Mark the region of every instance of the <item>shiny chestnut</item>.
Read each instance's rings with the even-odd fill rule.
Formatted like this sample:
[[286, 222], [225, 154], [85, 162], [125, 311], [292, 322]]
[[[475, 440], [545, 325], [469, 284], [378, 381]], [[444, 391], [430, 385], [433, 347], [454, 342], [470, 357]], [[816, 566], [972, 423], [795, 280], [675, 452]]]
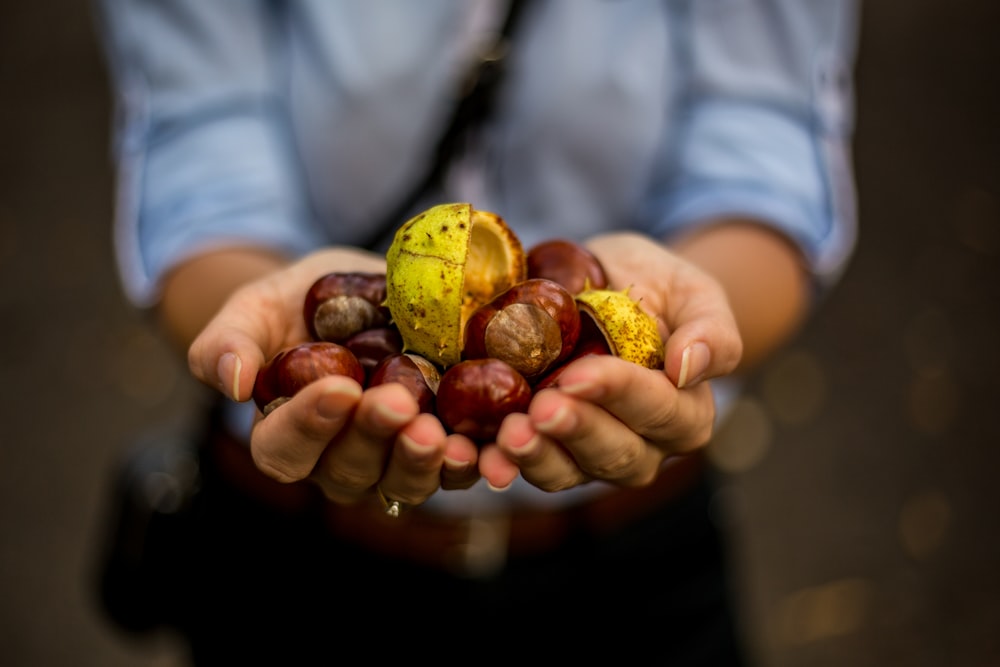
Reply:
[[497, 359], [488, 358], [462, 361], [450, 367], [442, 374], [436, 401], [436, 412], [443, 425], [452, 432], [464, 435], [479, 444], [493, 442], [504, 418], [511, 413], [526, 412], [532, 397], [532, 390], [527, 380], [510, 365]]
[[403, 346], [402, 338], [397, 328], [391, 326], [363, 329], [345, 340], [342, 344], [352, 352], [365, 370], [366, 376], [370, 379], [372, 371], [382, 360], [391, 355], [401, 353]]
[[435, 414], [435, 397], [441, 379], [440, 372], [430, 361], [420, 355], [409, 353], [398, 353], [386, 356], [374, 369], [368, 381], [370, 387], [392, 382], [400, 383], [414, 396], [422, 412]]
[[588, 287], [602, 289], [608, 286], [609, 282], [603, 265], [591, 251], [579, 243], [564, 239], [551, 239], [537, 244], [529, 249], [526, 255], [527, 278], [543, 278], [552, 280], [564, 286], [571, 294], [576, 294]]
[[507, 363], [529, 380], [544, 373], [550, 368], [564, 361], [572, 352], [580, 334], [580, 314], [574, 296], [559, 283], [546, 279], [528, 279], [511, 287], [472, 313], [465, 326], [463, 356], [467, 359], [495, 358]]
[[331, 272], [317, 279], [310, 287], [304, 299], [303, 316], [308, 330], [313, 339], [340, 343], [356, 333], [367, 329], [387, 326], [392, 318], [384, 304], [386, 297], [386, 277], [384, 273], [357, 272]]
[[316, 380], [329, 375], [343, 375], [352, 378], [360, 384], [364, 382], [365, 376], [363, 368], [355, 356], [345, 347], [335, 343], [323, 341], [314, 341], [293, 346], [280, 351], [260, 368], [256, 377], [252, 394], [253, 400], [265, 416], [289, 399], [305, 386]]

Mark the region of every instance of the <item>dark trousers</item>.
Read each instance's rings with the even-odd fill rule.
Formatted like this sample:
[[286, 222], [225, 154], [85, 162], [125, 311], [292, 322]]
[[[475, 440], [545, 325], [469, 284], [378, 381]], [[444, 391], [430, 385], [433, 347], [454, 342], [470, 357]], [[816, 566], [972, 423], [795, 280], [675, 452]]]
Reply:
[[[151, 620], [175, 626], [189, 642], [194, 665], [324, 665], [356, 660], [376, 664], [419, 659], [440, 662], [511, 661], [529, 657], [564, 660], [612, 658], [619, 664], [637, 662], [684, 666], [745, 665], [738, 635], [723, 537], [709, 516], [712, 486], [706, 479], [687, 494], [613, 534], [572, 536], [555, 550], [540, 555], [509, 560], [505, 568], [490, 578], [468, 578], [377, 555], [331, 535], [320, 508], [291, 512], [278, 509], [233, 488], [208, 457], [203, 457], [200, 488], [189, 510], [146, 538], [153, 563], [143, 580], [140, 605]], [[139, 588], [125, 580], [110, 584], [138, 598]], [[118, 620], [130, 623], [128, 610], [117, 609]]]

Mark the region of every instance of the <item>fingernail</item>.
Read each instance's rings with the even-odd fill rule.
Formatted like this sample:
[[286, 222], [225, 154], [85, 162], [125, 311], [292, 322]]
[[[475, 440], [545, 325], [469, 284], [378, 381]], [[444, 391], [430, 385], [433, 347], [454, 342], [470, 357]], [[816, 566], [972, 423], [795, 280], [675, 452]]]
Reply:
[[400, 434], [399, 437], [399, 441], [407, 452], [411, 455], [417, 457], [424, 457], [433, 452], [435, 449], [434, 445], [427, 445], [419, 442], [406, 435]]
[[559, 384], [559, 389], [566, 393], [577, 396], [582, 396], [590, 393], [595, 385], [592, 381], [582, 381], [569, 384]]
[[384, 403], [380, 403], [375, 406], [375, 410], [383, 422], [385, 426], [396, 428], [400, 427], [407, 423], [412, 419], [413, 415], [407, 412], [402, 412]]
[[235, 353], [227, 352], [221, 356], [218, 362], [217, 369], [221, 390], [224, 392], [228, 391], [230, 398], [235, 401], [239, 401], [240, 381], [240, 375], [242, 367], [242, 363], [239, 357]]
[[361, 396], [361, 388], [354, 382], [343, 382], [331, 386], [321, 395], [317, 403], [317, 413], [322, 417], [328, 419], [339, 419], [344, 417], [346, 403], [355, 403]]
[[491, 483], [487, 482], [488, 489], [494, 492], [501, 493], [506, 492], [511, 486], [513, 482], [501, 487], [495, 486]]
[[710, 359], [710, 350], [704, 342], [697, 342], [688, 346], [682, 354], [681, 367], [678, 378], [677, 387], [681, 389], [694, 384], [701, 380], [709, 365]]
[[536, 429], [540, 431], [548, 431], [555, 429], [566, 428], [570, 418], [570, 409], [565, 405], [558, 408], [549, 419], [536, 423]]
[[511, 447], [521, 453], [529, 453], [536, 447], [540, 440], [537, 435], [534, 435], [521, 443], [512, 443]]
[[448, 471], [454, 473], [465, 473], [469, 468], [472, 462], [466, 461], [460, 461], [449, 457], [445, 457], [444, 464]]

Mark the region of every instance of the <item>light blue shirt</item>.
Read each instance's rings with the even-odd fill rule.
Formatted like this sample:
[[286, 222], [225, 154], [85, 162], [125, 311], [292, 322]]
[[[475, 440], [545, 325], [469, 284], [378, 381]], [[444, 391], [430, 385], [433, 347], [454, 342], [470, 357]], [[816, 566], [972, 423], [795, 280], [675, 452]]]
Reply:
[[[634, 229], [661, 239], [729, 215], [754, 218], [784, 233], [799, 246], [820, 290], [838, 279], [855, 243], [855, 209], [849, 143], [853, 126], [852, 73], [857, 33], [856, 0], [538, 0], [528, 5], [508, 59], [509, 67], [493, 121], [448, 174], [446, 191], [431, 194], [426, 203], [461, 200], [502, 215], [528, 246], [547, 237], [583, 238], [607, 230]], [[265, 245], [297, 255], [328, 244], [385, 243], [394, 229], [376, 229], [422, 172], [475, 54], [506, 4], [492, 0], [101, 0], [101, 17], [118, 110], [115, 153], [119, 176], [116, 247], [122, 281], [130, 298], [140, 307], [156, 303], [163, 275], [190, 255], [233, 243]]]
[[[493, 124], [484, 133], [440, 200], [464, 200], [504, 216], [527, 244], [551, 236], [579, 238], [610, 229], [637, 229], [660, 238], [723, 215], [751, 216], [774, 226], [798, 243], [821, 284], [838, 276], [854, 244], [853, 187], [848, 145], [852, 124], [851, 78], [856, 36], [856, 8], [853, 0], [538, 0], [530, 5], [510, 56], [510, 69]], [[365, 242], [424, 168], [479, 37], [504, 4], [483, 0], [305, 0], [284, 2], [239, 0], [102, 0], [102, 22], [119, 112], [116, 151], [120, 182], [116, 243], [122, 279], [131, 298], [140, 306], [155, 302], [163, 273], [193, 253], [235, 241], [277, 247], [297, 255], [321, 245]]]

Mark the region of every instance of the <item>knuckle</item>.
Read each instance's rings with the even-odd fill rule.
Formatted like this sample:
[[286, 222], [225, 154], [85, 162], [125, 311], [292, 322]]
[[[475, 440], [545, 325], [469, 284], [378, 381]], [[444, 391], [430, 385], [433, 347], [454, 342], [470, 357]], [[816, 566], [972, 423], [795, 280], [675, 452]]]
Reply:
[[585, 482], [587, 478], [567, 472], [565, 474], [554, 477], [543, 479], [534, 478], [529, 480], [531, 484], [548, 493], [556, 493], [574, 488]]
[[574, 475], [570, 473], [545, 481], [547, 482], [538, 486], [548, 493], [554, 493], [571, 489], [583, 483], [585, 479], [578, 475]]
[[302, 466], [297, 466], [292, 462], [266, 454], [254, 452], [253, 457], [256, 467], [264, 474], [274, 480], [283, 483], [292, 483], [300, 481], [308, 475], [309, 470], [305, 470]]
[[714, 431], [713, 425], [709, 422], [693, 432], [686, 438], [676, 441], [673, 448], [676, 453], [684, 454], [689, 453], [704, 447], [711, 441]]
[[654, 434], [674, 429], [678, 420], [679, 412], [679, 407], [677, 401], [665, 401], [659, 410], [650, 412], [647, 417], [645, 423], [637, 425], [636, 431], [641, 433], [650, 434]]
[[659, 466], [650, 466], [643, 469], [636, 474], [622, 481], [622, 485], [631, 488], [642, 488], [648, 486], [654, 482], [658, 475], [659, 471]]
[[332, 461], [324, 465], [322, 470], [317, 473], [324, 478], [326, 483], [353, 494], [362, 492], [372, 487], [378, 480], [377, 476], [364, 473], [355, 468], [346, 466]]
[[633, 477], [641, 460], [641, 454], [638, 447], [628, 446], [622, 446], [614, 450], [608, 458], [596, 461], [588, 467], [587, 472], [598, 479], [611, 480], [625, 480]]
[[731, 351], [728, 356], [725, 371], [730, 372], [737, 368], [743, 356], [744, 344], [742, 337], [737, 331], [732, 334], [732, 339], [727, 347]]

